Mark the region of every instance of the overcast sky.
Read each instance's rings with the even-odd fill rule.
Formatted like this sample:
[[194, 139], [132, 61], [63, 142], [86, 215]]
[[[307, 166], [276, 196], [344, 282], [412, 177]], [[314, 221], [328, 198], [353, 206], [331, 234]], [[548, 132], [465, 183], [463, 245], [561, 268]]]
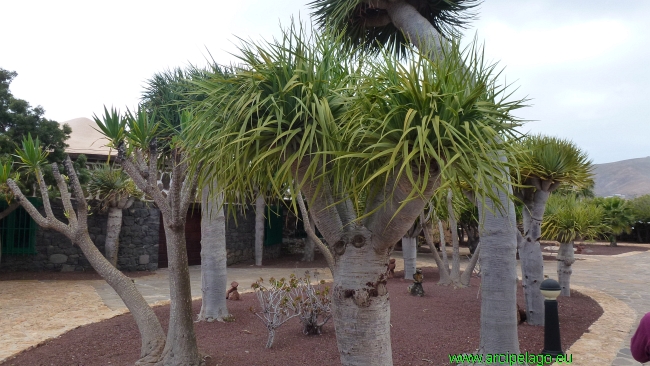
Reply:
[[[169, 1], [39, 1], [21, 0], [2, 3], [0, 67], [20, 74], [11, 85], [13, 95], [45, 108], [46, 117], [60, 122], [101, 113], [104, 104], [122, 108], [136, 106], [146, 78], [166, 69], [191, 64], [202, 65], [209, 52], [217, 62], [230, 63], [237, 37], [258, 39], [279, 34], [279, 23], [288, 24], [292, 15], [308, 18], [307, 0]], [[478, 9], [479, 16], [465, 33], [485, 41], [487, 57], [505, 67], [504, 75], [518, 87], [518, 96], [529, 96], [531, 107], [519, 111], [518, 116], [531, 120], [522, 130], [569, 138], [586, 151], [595, 164], [650, 156], [650, 113], [644, 111], [650, 104], [650, 0], [569, 0], [487, 0]]]

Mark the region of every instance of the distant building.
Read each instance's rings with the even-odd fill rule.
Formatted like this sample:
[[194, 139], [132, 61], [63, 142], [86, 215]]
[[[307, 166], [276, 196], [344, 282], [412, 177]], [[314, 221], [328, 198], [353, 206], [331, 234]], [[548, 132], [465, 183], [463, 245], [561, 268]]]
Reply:
[[88, 118], [82, 117], [63, 122], [70, 126], [72, 130], [70, 137], [66, 142], [69, 145], [66, 151], [74, 161], [80, 154], [84, 154], [88, 159], [89, 164], [104, 163], [107, 159], [109, 154], [113, 157], [118, 156], [116, 151], [105, 146], [108, 141], [100, 132], [96, 130], [97, 127], [95, 122]]

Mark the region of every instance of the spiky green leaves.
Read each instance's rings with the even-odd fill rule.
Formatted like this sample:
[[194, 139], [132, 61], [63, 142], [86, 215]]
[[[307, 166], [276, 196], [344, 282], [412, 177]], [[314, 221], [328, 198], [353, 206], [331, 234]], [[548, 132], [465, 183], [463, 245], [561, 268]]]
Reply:
[[586, 187], [593, 183], [592, 164], [585, 153], [569, 140], [560, 138], [540, 135], [526, 136], [516, 144], [516, 159], [520, 168], [521, 184], [527, 184], [527, 179], [533, 178], [553, 182], [558, 182], [568, 186], [579, 188]]
[[391, 53], [383, 51], [379, 61], [368, 65], [362, 79], [355, 92], [356, 97], [345, 127], [347, 138], [357, 151], [348, 157], [360, 160], [349, 166], [355, 170], [349, 174], [365, 178], [364, 186], [371, 185], [376, 178], [386, 180], [391, 176], [405, 174], [419, 194], [426, 186], [428, 178], [439, 173], [448, 181], [463, 181], [466, 189], [487, 194], [483, 189], [493, 184], [502, 186], [502, 167], [495, 160], [505, 136], [514, 136], [514, 129], [520, 122], [511, 112], [523, 106], [521, 100], [509, 101], [506, 87], [498, 86], [495, 65], [485, 64], [481, 50], [473, 46], [461, 50], [455, 41], [433, 60], [410, 48], [408, 61], [401, 62]]
[[48, 151], [42, 147], [38, 138], [32, 140], [31, 134], [28, 134], [28, 136], [22, 140], [22, 149], [16, 149], [16, 152], [15, 156], [19, 159], [19, 164], [26, 169], [33, 172], [40, 171], [47, 162]]
[[[403, 55], [407, 54], [409, 41], [400, 30], [393, 25], [385, 9], [390, 0], [314, 0], [309, 5], [314, 10], [313, 16], [322, 29], [330, 28], [343, 31], [347, 42], [355, 47], [378, 50], [383, 46], [387, 46], [399, 54]], [[438, 32], [450, 38], [457, 33], [457, 29], [462, 27], [475, 16], [470, 10], [477, 6], [479, 2], [475, 0], [418, 0], [414, 1], [408, 1]]]
[[113, 167], [108, 164], [104, 164], [93, 170], [92, 169], [90, 181], [88, 185], [88, 190], [91, 195], [100, 200], [103, 209], [110, 207], [117, 207], [117, 203], [121, 200], [131, 197], [143, 198], [143, 193], [138, 189], [128, 175], [121, 169], [117, 167]]
[[472, 47], [462, 50], [455, 41], [435, 63], [410, 48], [411, 58], [403, 64], [391, 52], [384, 52], [378, 57], [346, 52], [340, 35], [325, 32], [307, 36], [305, 30], [294, 27], [286, 30], [282, 39], [264, 43], [243, 42], [238, 56], [241, 63], [230, 75], [217, 74], [196, 84], [207, 97], [198, 104], [196, 121], [189, 128], [187, 143], [195, 151], [193, 158], [203, 163], [204, 175], [218, 179], [232, 202], [252, 195], [256, 187], [273, 187], [276, 196], [283, 196], [296, 180], [295, 168], [300, 163], [308, 164], [307, 177], [322, 182], [327, 181], [329, 186], [356, 201], [370, 197], [392, 179], [406, 176], [411, 185], [409, 198], [421, 197], [431, 179], [441, 173], [449, 179], [462, 180], [472, 189], [480, 190], [503, 178], [501, 165], [494, 160], [507, 136], [513, 135], [519, 121], [511, 112], [522, 106], [522, 100], [509, 101], [506, 87], [498, 85], [494, 65], [484, 64], [480, 48]]
[[[352, 80], [356, 75], [354, 60], [342, 50], [340, 37], [329, 33], [309, 36], [305, 29], [295, 26], [284, 32], [283, 37], [272, 42], [242, 42], [237, 56], [241, 64], [228, 74], [216, 73], [210, 78], [195, 83], [207, 97], [198, 104], [196, 121], [187, 134], [188, 147], [197, 148], [193, 158], [202, 161], [206, 174], [219, 176], [222, 188], [238, 195], [253, 192], [256, 187], [272, 186], [277, 196], [282, 196], [286, 186], [293, 183], [295, 166], [301, 162], [308, 162], [310, 176], [323, 173], [332, 156], [343, 149], [338, 123], [344, 120], [343, 116], [350, 99]], [[242, 197], [227, 197], [235, 200]]]
[[599, 198], [593, 199], [596, 205], [602, 208], [603, 212], [603, 222], [607, 225], [608, 229], [607, 232], [613, 234], [614, 236], [622, 234], [624, 232], [629, 234], [631, 231], [631, 226], [635, 223], [636, 219], [632, 206], [629, 202], [622, 198], [618, 197], [608, 197], [606, 198]]
[[112, 107], [110, 111], [104, 105], [104, 115], [100, 118], [93, 114], [93, 118], [96, 123], [98, 129], [94, 129], [104, 135], [109, 142], [106, 146], [116, 149], [121, 141], [125, 138], [125, 131], [126, 121], [115, 108]]
[[542, 236], [547, 239], [552, 240], [556, 240], [562, 243], [570, 243], [575, 240], [584, 239], [594, 239], [608, 229], [603, 223], [603, 210], [592, 201], [579, 199], [574, 196], [567, 196], [551, 195], [547, 203], [544, 219], [542, 225]]

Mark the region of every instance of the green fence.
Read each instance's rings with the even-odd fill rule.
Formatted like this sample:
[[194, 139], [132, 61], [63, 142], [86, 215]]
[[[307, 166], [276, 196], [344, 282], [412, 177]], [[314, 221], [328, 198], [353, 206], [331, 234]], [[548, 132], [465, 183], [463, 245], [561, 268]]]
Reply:
[[282, 237], [284, 222], [282, 212], [283, 207], [278, 205], [269, 205], [266, 209], [265, 231], [264, 242], [264, 246], [271, 246], [282, 243]]
[[[21, 206], [16, 209], [6, 217], [0, 221], [0, 238], [2, 242], [2, 254], [13, 254], [22, 255], [37, 254], [35, 247], [37, 225], [25, 210]], [[42, 200], [35, 197], [28, 197], [28, 200], [37, 207], [42, 206]], [[3, 201], [0, 204], [0, 212], [6, 209], [9, 205]]]

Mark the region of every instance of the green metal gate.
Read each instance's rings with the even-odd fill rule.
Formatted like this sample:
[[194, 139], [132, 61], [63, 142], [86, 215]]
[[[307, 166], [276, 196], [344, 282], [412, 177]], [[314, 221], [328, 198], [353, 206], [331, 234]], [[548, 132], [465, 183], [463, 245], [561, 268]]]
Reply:
[[[37, 225], [25, 210], [21, 206], [16, 209], [6, 217], [0, 221], [0, 237], [2, 241], [2, 254], [11, 254], [22, 255], [37, 254], [35, 246]], [[42, 206], [42, 200], [35, 197], [28, 197], [28, 200], [38, 208]], [[0, 204], [0, 212], [8, 207], [7, 203], [3, 201]]]

